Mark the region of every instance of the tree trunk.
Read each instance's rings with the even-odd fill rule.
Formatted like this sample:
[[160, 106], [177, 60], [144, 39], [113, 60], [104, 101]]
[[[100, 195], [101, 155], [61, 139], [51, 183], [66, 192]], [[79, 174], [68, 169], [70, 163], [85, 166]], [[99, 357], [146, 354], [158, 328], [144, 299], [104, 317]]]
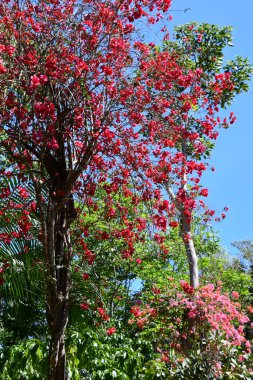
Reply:
[[[181, 232], [183, 239], [185, 247], [188, 260], [189, 268], [190, 280], [190, 284], [195, 290], [199, 285], [198, 261], [198, 260], [192, 236], [192, 230], [191, 225], [192, 213], [191, 211], [191, 215], [185, 215], [185, 205], [180, 211], [181, 221]], [[186, 172], [185, 167], [185, 163], [182, 166], [182, 172], [184, 173], [183, 178], [184, 183], [183, 188], [185, 195], [187, 195], [187, 185], [188, 181]], [[182, 153], [184, 154], [185, 160], [187, 160], [188, 154], [188, 148], [185, 139], [182, 139]], [[186, 129], [187, 127], [187, 121], [186, 123]]]
[[[186, 252], [188, 260], [190, 280], [190, 284], [194, 289], [198, 288], [199, 284], [198, 262], [198, 258], [197, 256], [191, 231], [191, 219], [182, 212], [181, 215], [181, 222], [180, 226]], [[184, 318], [187, 325], [188, 335], [186, 339], [182, 339], [182, 343], [183, 351], [188, 354], [192, 348], [193, 342], [196, 340], [195, 335], [195, 329], [197, 321], [196, 317], [192, 318], [188, 318], [188, 310], [185, 314]]]
[[66, 364], [65, 337], [65, 332], [68, 321], [69, 309], [70, 272], [70, 263], [72, 252], [70, 237], [70, 225], [73, 218], [72, 212], [73, 210], [73, 199], [71, 199], [57, 210], [57, 203], [51, 199], [49, 201], [46, 224], [46, 248], [47, 270], [47, 318], [51, 337], [49, 355], [49, 365], [48, 380], [67, 380], [68, 376]]
[[181, 216], [181, 233], [183, 238], [184, 244], [186, 251], [189, 265], [190, 283], [190, 284], [195, 290], [199, 285], [198, 260], [191, 231], [191, 223], [186, 216], [185, 216], [182, 211]]

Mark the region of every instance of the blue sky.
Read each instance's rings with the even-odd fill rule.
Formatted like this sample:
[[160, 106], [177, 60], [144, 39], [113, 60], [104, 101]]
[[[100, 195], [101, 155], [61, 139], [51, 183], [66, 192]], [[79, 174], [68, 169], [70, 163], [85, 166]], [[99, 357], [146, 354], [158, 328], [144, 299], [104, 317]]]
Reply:
[[[227, 217], [223, 222], [214, 225], [219, 232], [222, 245], [231, 252], [235, 252], [230, 243], [236, 240], [253, 239], [253, 82], [250, 91], [237, 97], [228, 112], [234, 111], [238, 121], [227, 130], [221, 131], [212, 155], [211, 164], [216, 167], [216, 172], [207, 172], [203, 178], [203, 182], [209, 189], [208, 205], [217, 211], [221, 210], [226, 206], [230, 208]], [[222, 26], [229, 25], [233, 27], [233, 40], [234, 46], [226, 50], [226, 60], [232, 59], [236, 55], [248, 57], [253, 65], [253, 22], [252, 18], [253, 12], [253, 0], [243, 0], [239, 2], [228, 0], [174, 0], [171, 9], [177, 10], [191, 8], [186, 12], [170, 12], [173, 16], [173, 21], [171, 26], [186, 23], [192, 21], [214, 23]]]

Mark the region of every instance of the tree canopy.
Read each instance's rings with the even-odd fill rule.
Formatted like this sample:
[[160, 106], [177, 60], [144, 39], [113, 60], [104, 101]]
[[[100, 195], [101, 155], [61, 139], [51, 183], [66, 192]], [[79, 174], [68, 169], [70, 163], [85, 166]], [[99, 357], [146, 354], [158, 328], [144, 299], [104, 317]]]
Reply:
[[[228, 63], [223, 63], [223, 49], [232, 43], [231, 28], [193, 23], [176, 27], [174, 39], [169, 39], [166, 24], [169, 20], [170, 0], [118, 0], [112, 1], [68, 0], [18, 1], [11, 0], [0, 5], [0, 92], [1, 186], [0, 237], [2, 306], [2, 348], [3, 378], [42, 378], [48, 370], [47, 379], [110, 379], [116, 377], [125, 379], [182, 378], [202, 375], [211, 380], [215, 367], [218, 378], [232, 378], [232, 369], [236, 366], [235, 376], [245, 373], [245, 380], [253, 371], [244, 364], [250, 359], [250, 310], [251, 294], [248, 290], [250, 277], [247, 269], [233, 265], [219, 253], [219, 244], [211, 240], [202, 224], [210, 221], [214, 215], [203, 200], [209, 195], [201, 180], [220, 128], [226, 128], [237, 120], [233, 112], [222, 120], [219, 111], [231, 104], [237, 94], [247, 91], [252, 69], [247, 58], [237, 57]], [[242, 285], [242, 307], [237, 301], [239, 294], [232, 286], [228, 271], [231, 266]], [[147, 25], [159, 27], [163, 42], [159, 47], [148, 38]], [[22, 356], [23, 369], [12, 365]], [[224, 290], [219, 282], [219, 276], [225, 277]], [[135, 294], [132, 287], [138, 283], [140, 292]], [[24, 328], [17, 323], [22, 316], [25, 323]], [[145, 34], [140, 37], [140, 22]], [[218, 265], [222, 268], [222, 275], [217, 273]], [[195, 359], [197, 364], [188, 372]]]

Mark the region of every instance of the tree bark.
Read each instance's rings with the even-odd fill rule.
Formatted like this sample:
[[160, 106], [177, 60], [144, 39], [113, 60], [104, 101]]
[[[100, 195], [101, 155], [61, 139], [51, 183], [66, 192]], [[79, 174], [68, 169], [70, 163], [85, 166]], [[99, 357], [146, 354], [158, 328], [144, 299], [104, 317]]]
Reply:
[[190, 282], [190, 284], [195, 290], [199, 285], [198, 260], [191, 231], [191, 223], [185, 215], [181, 211], [181, 222], [180, 227], [188, 260], [189, 268]]
[[48, 208], [46, 223], [46, 241], [47, 283], [47, 318], [51, 337], [49, 353], [49, 365], [48, 380], [67, 380], [68, 376], [66, 364], [65, 332], [68, 321], [69, 309], [70, 272], [70, 263], [72, 252], [70, 237], [70, 227], [73, 217], [72, 213], [73, 209], [73, 200], [71, 195], [70, 198], [61, 208], [57, 209], [57, 202], [50, 197]]
[[[192, 228], [191, 224], [192, 216], [192, 212], [191, 210], [190, 215], [186, 215], [185, 211], [185, 205], [179, 207], [180, 215], [180, 226], [186, 252], [188, 260], [189, 268], [190, 280], [190, 284], [195, 290], [199, 285], [198, 261], [198, 260], [192, 236]], [[183, 162], [182, 169], [183, 174], [184, 172], [183, 179], [184, 184], [182, 189], [187, 197], [187, 182], [188, 184], [187, 175], [185, 169], [185, 165]], [[184, 154], [185, 160], [187, 160], [188, 154], [188, 149], [186, 141], [182, 138], [182, 153]], [[187, 128], [187, 121], [186, 126]]]
[[[183, 239], [184, 244], [187, 256], [189, 268], [190, 281], [190, 285], [195, 289], [199, 286], [198, 259], [193, 240], [192, 235], [191, 216], [186, 216], [184, 207], [179, 203], [173, 191], [170, 187], [168, 183], [165, 183], [165, 189], [180, 214], [180, 232]], [[186, 175], [184, 179], [186, 181]]]

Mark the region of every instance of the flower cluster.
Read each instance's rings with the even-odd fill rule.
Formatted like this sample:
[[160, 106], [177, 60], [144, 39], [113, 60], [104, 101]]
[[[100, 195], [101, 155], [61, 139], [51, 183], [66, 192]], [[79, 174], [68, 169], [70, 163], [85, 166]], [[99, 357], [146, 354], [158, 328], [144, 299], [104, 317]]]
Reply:
[[[212, 284], [202, 286], [195, 290], [185, 281], [180, 281], [180, 285], [171, 280], [171, 287], [163, 288], [156, 292], [152, 291], [152, 296], [150, 300], [151, 308], [148, 303], [140, 306], [133, 306], [130, 311], [133, 316], [128, 323], [142, 330], [146, 328], [150, 328], [150, 324], [157, 326], [157, 332], [160, 337], [158, 340], [158, 351], [162, 353], [162, 360], [169, 360], [167, 356], [171, 349], [176, 350], [179, 356], [187, 357], [192, 353], [199, 349], [203, 352], [216, 352], [215, 359], [218, 362], [223, 354], [218, 348], [222, 342], [224, 348], [230, 349], [234, 347], [239, 350], [237, 355], [246, 356], [251, 353], [251, 347], [252, 343], [245, 338], [244, 329], [249, 320], [238, 301], [239, 294], [234, 291], [230, 297], [227, 293], [223, 293], [221, 287], [216, 287]], [[147, 301], [148, 293], [142, 295]], [[179, 291], [183, 288], [183, 292]]]

